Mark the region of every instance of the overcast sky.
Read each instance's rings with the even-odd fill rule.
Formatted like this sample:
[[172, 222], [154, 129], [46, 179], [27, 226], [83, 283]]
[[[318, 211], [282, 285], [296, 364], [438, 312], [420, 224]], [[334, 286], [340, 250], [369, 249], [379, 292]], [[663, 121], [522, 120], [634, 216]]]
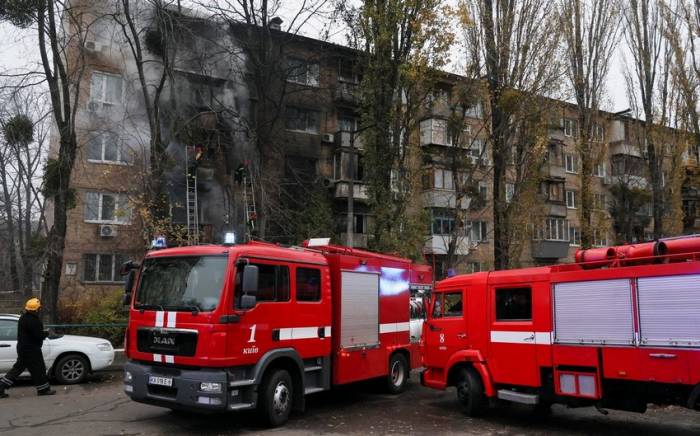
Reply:
[[[0, 23], [0, 72], [19, 72], [39, 69], [39, 54], [36, 48], [36, 42], [33, 32], [16, 28], [6, 23]], [[613, 57], [606, 92], [606, 97], [602, 109], [615, 112], [629, 108], [627, 98], [623, 73], [624, 69], [623, 61], [625, 57], [623, 48], [624, 44], [624, 39], [619, 46], [617, 55]], [[322, 27], [319, 23], [309, 22], [302, 30], [303, 34], [310, 37], [318, 37]], [[343, 28], [339, 27], [331, 30], [331, 38], [334, 42], [342, 44], [345, 40]], [[454, 55], [459, 56], [459, 52]]]

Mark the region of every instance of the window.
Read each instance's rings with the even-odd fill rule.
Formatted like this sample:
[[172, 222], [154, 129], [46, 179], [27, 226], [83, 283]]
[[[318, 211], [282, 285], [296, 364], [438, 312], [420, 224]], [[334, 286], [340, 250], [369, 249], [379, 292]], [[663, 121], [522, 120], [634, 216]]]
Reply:
[[564, 137], [578, 137], [578, 121], [570, 118], [564, 118], [562, 124], [563, 122]]
[[478, 160], [482, 160], [486, 161], [488, 156], [485, 151], [486, 149], [486, 144], [485, 140], [481, 139], [470, 139], [466, 147], [467, 153], [472, 162], [477, 162]]
[[255, 264], [258, 268], [258, 289], [256, 295], [256, 301], [288, 301], [290, 297], [289, 284], [289, 270], [287, 266], [263, 264]]
[[576, 155], [570, 154], [566, 154], [565, 157], [565, 169], [567, 173], [577, 174], [578, 172], [578, 160]]
[[440, 168], [433, 168], [428, 170], [428, 177], [424, 179], [423, 185], [424, 189], [435, 189], [454, 190], [454, 180], [453, 171]]
[[512, 183], [506, 183], [505, 186], [505, 199], [506, 203], [508, 203], [512, 202], [515, 192], [515, 185]]
[[305, 268], [296, 268], [296, 301], [321, 301], [321, 273], [319, 269]]
[[629, 155], [616, 155], [612, 157], [612, 175], [617, 177], [622, 176], [629, 176], [644, 177], [646, 170], [646, 165], [643, 158]]
[[124, 281], [123, 277], [118, 274], [119, 267], [127, 260], [125, 255], [117, 254], [83, 254], [83, 282], [102, 282], [111, 283]]
[[467, 221], [467, 229], [469, 237], [469, 241], [472, 243], [481, 242], [487, 242], [487, 221]]
[[16, 341], [17, 337], [18, 321], [12, 320], [0, 319], [0, 341]]
[[93, 72], [90, 85], [90, 101], [100, 103], [107, 105], [121, 104], [122, 100], [122, 88], [123, 86], [122, 77], [110, 74], [98, 72]]
[[577, 200], [576, 197], [576, 191], [567, 190], [566, 193], [566, 204], [567, 208], [572, 209], [576, 209]]
[[443, 209], [433, 208], [432, 211], [432, 226], [431, 231], [433, 235], [450, 235], [454, 231], [455, 221], [454, 217], [450, 213], [449, 209]]
[[468, 262], [467, 265], [467, 269], [470, 273], [474, 273], [479, 272], [483, 270], [483, 266], [481, 262]]
[[479, 102], [474, 105], [468, 108], [465, 112], [465, 116], [467, 117], [479, 119], [483, 118], [483, 108], [481, 102]]
[[310, 62], [302, 59], [290, 58], [288, 61], [289, 72], [288, 81], [291, 82], [309, 86], [319, 86], [320, 80], [320, 73], [319, 64], [315, 62]]
[[592, 127], [592, 137], [593, 141], [600, 142], [604, 142], [605, 138], [605, 129], [603, 125], [598, 123], [594, 123]]
[[340, 59], [338, 66], [338, 81], [343, 82], [355, 84], [359, 84], [359, 76], [357, 70], [357, 64], [354, 60], [348, 59]]
[[565, 196], [564, 183], [556, 181], [546, 181], [541, 184], [541, 192], [545, 197], [547, 201], [556, 202], [565, 202]]
[[597, 177], [604, 178], [606, 175], [606, 168], [604, 163], [599, 163], [594, 166], [593, 175]]
[[312, 110], [288, 106], [286, 109], [286, 129], [289, 130], [314, 134], [318, 134], [320, 130], [320, 112]]
[[607, 234], [603, 231], [599, 231], [598, 229], [594, 229], [593, 232], [593, 240], [592, 245], [595, 247], [604, 247], [608, 245], [608, 243]]
[[85, 199], [85, 222], [121, 224], [130, 224], [131, 214], [126, 194], [87, 192]]
[[358, 130], [359, 126], [359, 121], [357, 117], [351, 114], [338, 114], [338, 130], [343, 131], [354, 132]]
[[435, 293], [435, 301], [433, 307], [433, 318], [454, 317], [459, 317], [463, 315], [462, 292], [450, 292], [448, 293]]
[[527, 321], [532, 320], [532, 297], [530, 288], [508, 288], [504, 289], [496, 289], [496, 321]]
[[552, 217], [545, 219], [543, 227], [537, 230], [537, 233], [535, 239], [553, 241], [569, 241], [568, 221], [562, 218], [555, 218]]
[[569, 244], [573, 246], [580, 246], [581, 244], [581, 236], [579, 227], [569, 226]]
[[97, 133], [90, 137], [87, 144], [88, 150], [88, 161], [94, 162], [127, 163], [127, 154], [119, 140], [119, 138], [116, 134], [107, 132], [100, 132], [102, 133]]
[[593, 196], [593, 208], [599, 210], [606, 210], [607, 208], [607, 198], [606, 194], [602, 193], [594, 193]]

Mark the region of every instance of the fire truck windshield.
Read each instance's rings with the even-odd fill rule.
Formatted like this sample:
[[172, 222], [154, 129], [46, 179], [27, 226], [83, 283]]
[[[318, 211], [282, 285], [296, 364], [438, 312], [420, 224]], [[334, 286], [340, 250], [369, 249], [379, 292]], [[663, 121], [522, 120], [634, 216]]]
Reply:
[[141, 273], [141, 278], [134, 305], [134, 309], [151, 309], [179, 311], [211, 311], [215, 309], [219, 302], [228, 259], [224, 254], [216, 256], [191, 256], [163, 257], [146, 259]]

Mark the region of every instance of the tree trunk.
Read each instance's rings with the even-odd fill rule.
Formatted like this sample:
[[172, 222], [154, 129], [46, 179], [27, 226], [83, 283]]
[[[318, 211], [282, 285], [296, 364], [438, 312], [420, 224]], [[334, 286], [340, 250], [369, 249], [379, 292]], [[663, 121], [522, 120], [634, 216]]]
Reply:
[[0, 172], [0, 181], [2, 185], [4, 201], [4, 207], [7, 220], [7, 228], [8, 238], [10, 242], [8, 252], [10, 281], [7, 285], [11, 286], [10, 290], [15, 291], [19, 290], [19, 280], [17, 264], [17, 254], [15, 245], [16, 241], [16, 236], [13, 213], [12, 200], [8, 185], [7, 174], [5, 170], [7, 167], [4, 157], [0, 156], [0, 165], [3, 169]]

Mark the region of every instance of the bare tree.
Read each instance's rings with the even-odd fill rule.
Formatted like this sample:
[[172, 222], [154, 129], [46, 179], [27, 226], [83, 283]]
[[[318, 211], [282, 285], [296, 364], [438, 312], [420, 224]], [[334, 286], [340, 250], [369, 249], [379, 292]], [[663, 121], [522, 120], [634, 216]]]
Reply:
[[663, 61], [665, 25], [661, 15], [661, 8], [658, 3], [645, 0], [629, 0], [624, 3], [625, 38], [632, 55], [632, 65], [628, 75], [628, 91], [633, 106], [643, 118], [643, 126], [640, 137], [640, 145], [646, 160], [652, 195], [654, 239], [663, 236], [664, 195], [663, 178], [663, 144], [658, 144], [653, 132], [655, 123], [661, 123], [664, 114], [659, 113], [657, 103], [659, 89], [658, 83]]
[[560, 0], [559, 13], [564, 37], [563, 42], [567, 63], [567, 77], [575, 98], [578, 115], [577, 130], [577, 149], [581, 167], [580, 186], [581, 200], [579, 210], [580, 215], [581, 243], [584, 248], [588, 248], [592, 245], [593, 231], [592, 213], [593, 201], [591, 182], [594, 167], [604, 156], [599, 131], [594, 131], [596, 125], [602, 126], [599, 110], [604, 91], [611, 58], [616, 48], [620, 34], [620, 6], [618, 1], [596, 0], [591, 1], [571, 0]]
[[527, 159], [540, 154], [544, 139], [540, 134], [536, 138], [523, 132], [525, 128], [536, 128], [537, 123], [532, 117], [542, 117], [547, 100], [540, 97], [557, 95], [560, 67], [557, 54], [559, 26], [555, 14], [555, 3], [544, 0], [463, 0], [460, 5], [463, 26], [466, 37], [467, 59], [484, 79], [487, 95], [486, 111], [493, 166], [494, 263], [496, 269], [508, 268], [515, 259], [511, 250], [511, 241], [519, 231], [510, 227], [509, 212], [517, 209], [517, 201], [506, 202], [506, 176], [509, 161], [514, 157], [517, 175], [515, 186], [517, 198], [519, 189], [527, 187], [534, 170]]
[[48, 88], [53, 119], [56, 128], [58, 145], [56, 156], [49, 159], [45, 168], [44, 183], [44, 193], [51, 201], [53, 209], [53, 222], [48, 234], [47, 253], [47, 261], [42, 284], [42, 295], [49, 319], [56, 320], [57, 301], [63, 261], [68, 210], [73, 207], [75, 194], [70, 187], [70, 178], [75, 160], [77, 147], [75, 117], [80, 97], [80, 84], [84, 69], [83, 55], [80, 50], [84, 37], [84, 24], [81, 14], [67, 2], [50, 0], [38, 2], [28, 1], [7, 3], [0, 11], [0, 20], [7, 21], [19, 27], [32, 27], [36, 30], [37, 46], [41, 60], [41, 70], [40, 75]]

